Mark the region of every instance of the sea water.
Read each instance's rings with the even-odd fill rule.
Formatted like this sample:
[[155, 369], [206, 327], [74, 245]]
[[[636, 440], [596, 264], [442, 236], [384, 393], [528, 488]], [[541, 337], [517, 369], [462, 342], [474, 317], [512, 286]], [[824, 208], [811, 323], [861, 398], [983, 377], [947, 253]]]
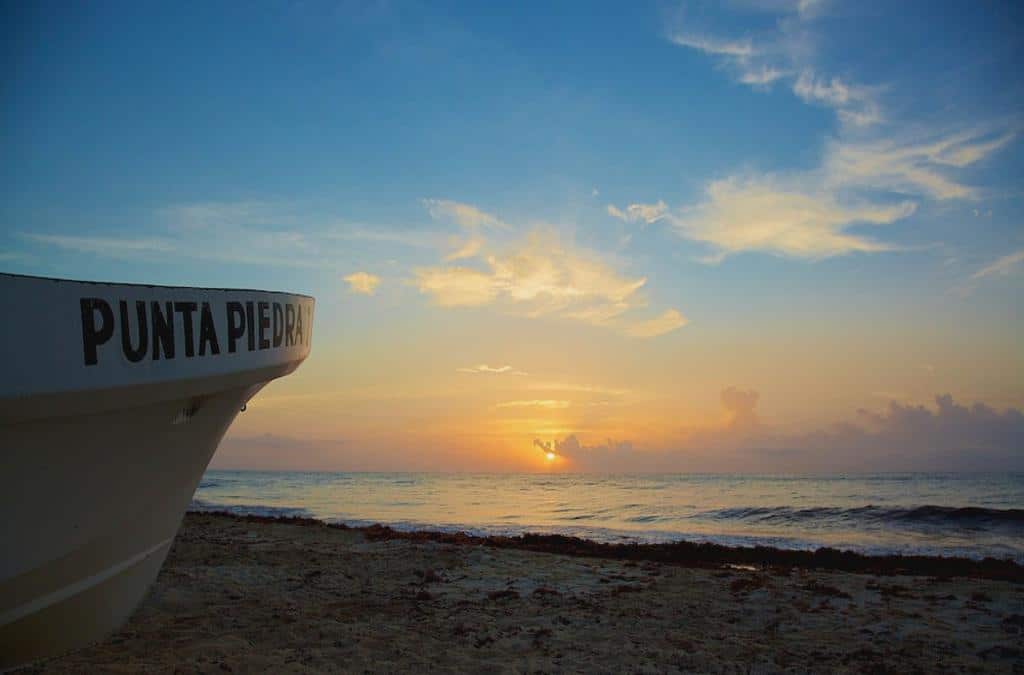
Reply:
[[351, 525], [384, 524], [400, 529], [428, 529], [482, 534], [559, 533], [605, 542], [707, 541], [733, 545], [809, 549], [826, 546], [868, 553], [896, 553], [1011, 558], [1024, 563], [1024, 474], [974, 475], [910, 473], [904, 474], [806, 476], [714, 475], [608, 475], [260, 472], [209, 470], [197, 490], [191, 508], [198, 511], [222, 510], [240, 514], [307, 517]]

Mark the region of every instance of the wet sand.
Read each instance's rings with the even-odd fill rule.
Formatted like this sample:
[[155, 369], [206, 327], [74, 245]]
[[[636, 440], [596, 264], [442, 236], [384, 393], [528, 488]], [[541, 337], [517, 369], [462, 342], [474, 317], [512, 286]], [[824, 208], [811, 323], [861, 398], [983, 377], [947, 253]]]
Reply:
[[572, 539], [485, 540], [456, 535], [400, 534], [386, 528], [346, 529], [308, 521], [296, 522], [189, 513], [153, 589], [125, 627], [102, 643], [16, 672], [404, 672], [412, 670], [490, 672], [1024, 672], [1024, 589], [1019, 566], [933, 563], [930, 574], [908, 574], [928, 567], [827, 554], [818, 558], [755, 556], [705, 549], [702, 557], [686, 547], [597, 547]]

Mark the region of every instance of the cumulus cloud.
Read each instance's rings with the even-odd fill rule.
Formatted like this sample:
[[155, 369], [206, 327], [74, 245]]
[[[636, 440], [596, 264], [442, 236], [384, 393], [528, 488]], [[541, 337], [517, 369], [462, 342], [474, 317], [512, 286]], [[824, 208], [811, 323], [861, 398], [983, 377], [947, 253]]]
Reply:
[[[646, 277], [628, 276], [617, 271], [597, 253], [581, 249], [568, 242], [553, 228], [536, 227], [521, 238], [495, 237], [495, 241], [486, 241], [474, 231], [444, 262], [466, 259], [466, 264], [423, 267], [415, 270], [411, 282], [437, 305], [443, 307], [473, 307], [495, 305], [527, 317], [553, 316], [617, 329], [625, 334], [640, 337], [652, 337], [681, 327], [686, 321], [677, 310], [667, 310], [654, 319], [637, 320], [634, 313], [647, 307], [647, 297], [641, 292], [646, 284]], [[511, 228], [494, 216], [470, 205], [447, 201], [427, 200], [426, 204], [435, 216], [446, 215], [468, 228], [495, 227]], [[624, 217], [649, 222], [659, 219], [668, 207], [662, 202], [654, 205], [635, 204], [628, 207]]]
[[[646, 278], [621, 275], [594, 255], [581, 252], [564, 245], [553, 232], [536, 231], [504, 253], [488, 255], [485, 260], [486, 269], [482, 270], [465, 267], [434, 267], [417, 269], [415, 283], [421, 292], [430, 296], [436, 304], [447, 307], [484, 305], [500, 301], [531, 316], [553, 315], [599, 325], [609, 325], [623, 313], [644, 306], [647, 301], [638, 293], [646, 283]], [[661, 325], [669, 330], [681, 326], [678, 315], [661, 316]], [[651, 326], [650, 334], [659, 334]], [[638, 336], [644, 330], [637, 329]]]
[[507, 365], [496, 367], [492, 367], [486, 364], [480, 364], [475, 366], [456, 368], [457, 372], [472, 374], [488, 374], [497, 375], [506, 374], [523, 376], [528, 374], [523, 371], [514, 369], [511, 365]]
[[467, 307], [485, 305], [495, 300], [499, 295], [500, 287], [492, 274], [462, 267], [440, 267], [417, 269], [415, 282], [420, 292], [429, 295], [437, 305], [444, 307]]
[[343, 277], [343, 279], [349, 286], [350, 292], [367, 295], [373, 295], [382, 280], [376, 275], [365, 272], [355, 272]]
[[1001, 275], [1003, 276], [1008, 275], [1015, 270], [1024, 262], [1024, 249], [1015, 252], [999, 258], [993, 262], [974, 273], [971, 277], [973, 279], [981, 279], [992, 276]]

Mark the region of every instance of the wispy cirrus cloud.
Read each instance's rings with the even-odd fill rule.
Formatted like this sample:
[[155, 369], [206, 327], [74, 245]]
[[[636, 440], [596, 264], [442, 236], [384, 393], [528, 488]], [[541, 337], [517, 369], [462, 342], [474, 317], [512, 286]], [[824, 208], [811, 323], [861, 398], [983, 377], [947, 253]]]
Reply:
[[204, 202], [157, 209], [152, 215], [151, 229], [159, 231], [160, 235], [138, 236], [132, 232], [92, 234], [24, 233], [20, 236], [27, 241], [81, 253], [109, 258], [154, 261], [182, 258], [244, 264], [296, 267], [327, 267], [327, 262], [318, 258], [308, 233], [288, 226], [287, 209], [260, 202]]
[[828, 144], [824, 162], [825, 185], [835, 189], [848, 187], [887, 190], [938, 200], [978, 198], [979, 190], [959, 180], [955, 170], [967, 168], [985, 159], [1011, 142], [1016, 136], [1014, 132], [994, 129], [987, 125], [977, 125], [966, 129], [933, 132], [925, 136], [893, 133], [877, 139], [852, 141], [836, 140]]
[[379, 276], [369, 273], [360, 271], [347, 275], [341, 278], [349, 285], [350, 292], [365, 295], [373, 295], [380, 284], [381, 280]]
[[30, 263], [34, 261], [33, 256], [19, 251], [0, 251], [0, 262], [25, 263]]
[[892, 249], [891, 245], [848, 231], [853, 226], [866, 224], [877, 225], [889, 224], [912, 214], [917, 206], [911, 201], [882, 205], [868, 202], [852, 205], [842, 204], [828, 191], [819, 186], [761, 176], [735, 177], [712, 182], [706, 187], [704, 200], [688, 210], [671, 218], [672, 225], [681, 236], [711, 245], [716, 251], [705, 261], [716, 262], [730, 254], [746, 251], [760, 251], [800, 258], [817, 259], [854, 252], [878, 252]]
[[636, 203], [628, 205], [623, 211], [610, 203], [606, 208], [607, 213], [613, 217], [626, 222], [649, 224], [656, 222], [664, 217], [668, 210], [667, 204], [660, 200], [653, 204], [648, 204]]
[[140, 254], [165, 254], [177, 251], [177, 242], [170, 239], [154, 237], [121, 237], [22, 233], [22, 238], [40, 244], [50, 245], [67, 250], [83, 253], [99, 254], [117, 258], [128, 257], [136, 257]]
[[472, 374], [507, 375], [525, 376], [529, 373], [515, 369], [509, 365], [494, 367], [484, 364], [477, 364], [479, 365], [468, 367], [461, 367], [456, 369], [456, 372]]
[[851, 84], [838, 77], [823, 78], [806, 69], [797, 78], [793, 85], [793, 93], [806, 102], [821, 104], [835, 109], [838, 117], [844, 123], [859, 127], [872, 125], [882, 121], [881, 111], [876, 92], [868, 87]]
[[210, 228], [218, 228], [244, 226], [282, 226], [298, 224], [295, 205], [286, 203], [252, 200], [218, 201], [194, 202], [171, 205], [160, 208], [157, 212], [158, 217], [173, 229], [198, 230]]
[[618, 397], [626, 396], [632, 393], [630, 389], [597, 385], [568, 382], [548, 381], [530, 383], [527, 388], [533, 391], [547, 391], [563, 393], [579, 393]]
[[[868, 142], [836, 140], [827, 144], [821, 168], [812, 171], [771, 174], [736, 175], [708, 183], [703, 200], [676, 213], [667, 213], [666, 218], [682, 236], [712, 245], [717, 251], [707, 259], [714, 262], [730, 254], [746, 251], [763, 251], [800, 258], [818, 259], [855, 252], [876, 252], [894, 250], [894, 245], [850, 230], [861, 225], [888, 225], [912, 216], [922, 201], [977, 198], [979, 190], [962, 182], [950, 171], [971, 166], [1009, 143], [1014, 135], [977, 128], [919, 138], [886, 138]], [[877, 193], [884, 191], [904, 198], [880, 198]]]
[[669, 35], [669, 40], [676, 45], [693, 49], [709, 54], [744, 61], [753, 57], [756, 53], [749, 39], [724, 39], [702, 34], [683, 32], [676, 32]]
[[[1008, 146], [1018, 135], [1015, 127], [975, 120], [935, 128], [887, 118], [881, 101], [887, 86], [867, 86], [839, 76], [823, 74], [816, 62], [815, 18], [826, 8], [823, 2], [748, 2], [748, 8], [781, 14], [773, 30], [741, 39], [726, 38], [682, 27], [668, 33], [671, 43], [709, 55], [740, 82], [763, 89], [784, 80], [793, 94], [804, 102], [832, 109], [839, 123], [836, 136], [825, 141], [820, 165], [806, 171], [756, 172], [749, 169], [707, 182], [701, 200], [666, 210], [662, 201], [645, 206], [658, 209], [659, 217], [683, 237], [708, 244], [713, 251], [701, 259], [714, 264], [735, 253], [757, 251], [804, 259], [819, 259], [851, 253], [872, 253], [900, 249], [880, 237], [863, 234], [860, 227], [893, 224], [913, 216], [925, 203], [979, 198], [983, 191], [965, 181], [965, 171]], [[637, 220], [645, 205], [635, 204], [624, 210], [609, 206], [609, 215], [624, 220]]]
[[756, 88], [761, 87], [769, 87], [774, 83], [787, 75], [786, 72], [775, 67], [762, 64], [751, 68], [745, 69], [740, 73], [739, 80], [742, 83]]
[[999, 258], [971, 275], [971, 279], [976, 280], [994, 276], [1005, 276], [1010, 274], [1024, 264], [1024, 249], [1015, 252]]
[[485, 244], [483, 229], [488, 228], [503, 230], [510, 228], [501, 219], [472, 205], [456, 201], [439, 199], [426, 199], [422, 201], [433, 219], [452, 222], [464, 229], [464, 235], [460, 237], [450, 237], [449, 242], [453, 250], [445, 258], [446, 262], [472, 258], [480, 252]]
[[443, 232], [349, 223], [309, 205], [281, 202], [240, 201], [187, 203], [157, 208], [143, 219], [146, 231], [155, 233], [139, 236], [136, 229], [113, 232], [106, 231], [94, 233], [27, 232], [17, 235], [23, 242], [108, 258], [159, 262], [180, 259], [220, 262], [244, 265], [331, 269], [351, 251], [351, 242], [369, 242], [437, 251], [444, 250], [448, 239]]
[[332, 240], [378, 243], [388, 245], [392, 244], [415, 249], [442, 250], [447, 244], [447, 237], [439, 232], [398, 229], [360, 224], [358, 225], [343, 223], [332, 224], [324, 234], [325, 238]]
[[631, 336], [644, 338], [655, 337], [671, 332], [686, 325], [688, 321], [678, 310], [669, 309], [654, 318], [636, 322], [627, 327], [626, 332]]
[[781, 15], [773, 31], [759, 33], [756, 39], [750, 37], [738, 38], [723, 37], [712, 32], [684, 26], [668, 31], [668, 41], [675, 45], [704, 53], [716, 60], [718, 65], [732, 74], [735, 80], [756, 89], [770, 90], [776, 82], [788, 82], [792, 93], [804, 101], [833, 108], [841, 122], [856, 127], [866, 127], [880, 122], [882, 118], [878, 97], [879, 89], [860, 85], [835, 75], [827, 76], [818, 72], [810, 57], [814, 50], [810, 46], [808, 21], [819, 14], [825, 3], [809, 0], [798, 2], [763, 3], [750, 9], [768, 10]]
[[479, 228], [488, 227], [507, 230], [509, 226], [496, 216], [485, 211], [473, 205], [452, 200], [430, 198], [422, 200], [424, 205], [432, 217], [437, 220], [449, 220], [463, 227], [470, 228]]
[[567, 408], [571, 405], [571, 401], [567, 400], [551, 399], [533, 399], [529, 400], [515, 400], [498, 403], [494, 407], [499, 409], [504, 408], [531, 408], [554, 409], [563, 409]]

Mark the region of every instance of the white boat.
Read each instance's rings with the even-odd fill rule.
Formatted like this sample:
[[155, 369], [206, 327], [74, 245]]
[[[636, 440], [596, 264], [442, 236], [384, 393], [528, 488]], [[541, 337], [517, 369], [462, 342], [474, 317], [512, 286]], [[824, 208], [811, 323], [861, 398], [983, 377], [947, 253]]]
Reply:
[[240, 410], [267, 382], [294, 371], [310, 352], [314, 299], [308, 296], [252, 290], [210, 289], [82, 282], [0, 274], [0, 304], [4, 316], [0, 339], [0, 604], [0, 670], [97, 641], [122, 624], [141, 601], [164, 561], [189, 502], [222, 437]]

